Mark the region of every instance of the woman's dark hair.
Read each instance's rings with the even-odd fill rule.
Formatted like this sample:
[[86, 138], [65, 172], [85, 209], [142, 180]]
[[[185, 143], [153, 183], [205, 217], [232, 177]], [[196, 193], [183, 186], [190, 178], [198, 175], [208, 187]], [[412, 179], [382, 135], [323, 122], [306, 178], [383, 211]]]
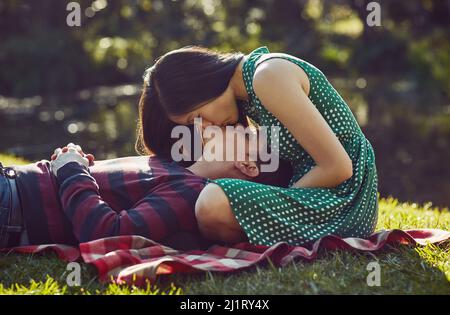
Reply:
[[[222, 53], [200, 46], [190, 45], [171, 51], [157, 59], [154, 65], [145, 71], [143, 89], [139, 103], [139, 117], [137, 129], [137, 138], [135, 147], [137, 152], [150, 155], [155, 154], [162, 157], [171, 159], [171, 147], [178, 139], [171, 139], [171, 130], [177, 125], [169, 120], [169, 115], [181, 115], [189, 112], [218, 97], [224, 93], [237, 67], [245, 55], [239, 52], [231, 53]], [[240, 115], [240, 122], [246, 125], [242, 115]]]

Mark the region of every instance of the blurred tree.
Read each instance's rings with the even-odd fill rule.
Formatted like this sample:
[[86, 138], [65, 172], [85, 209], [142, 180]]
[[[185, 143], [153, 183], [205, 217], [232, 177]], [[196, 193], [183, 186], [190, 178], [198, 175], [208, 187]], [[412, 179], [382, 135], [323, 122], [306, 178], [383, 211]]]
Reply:
[[[441, 168], [448, 162], [450, 147], [450, 131], [442, 126], [450, 125], [450, 0], [379, 1], [382, 13], [380, 27], [370, 27], [366, 24], [368, 0], [104, 0], [79, 0], [82, 11], [81, 27], [71, 27], [66, 24], [66, 6], [69, 0], [1, 0], [0, 8], [0, 128], [26, 122], [43, 139], [48, 139], [46, 146], [27, 150], [28, 159], [37, 158], [56, 142], [72, 137], [73, 141], [84, 140], [100, 156], [107, 157], [134, 153], [130, 145], [135, 126], [137, 92], [126, 94], [127, 100], [111, 97], [97, 98], [92, 90], [98, 86], [113, 86], [130, 83], [141, 84], [143, 71], [160, 55], [182, 46], [196, 44], [225, 51], [237, 50], [246, 53], [261, 45], [267, 45], [271, 51], [289, 53], [311, 62], [323, 71], [348, 102], [376, 149], [379, 166], [382, 193], [395, 192], [397, 197], [417, 195], [417, 200], [445, 200], [438, 187], [449, 187], [444, 181], [449, 171]], [[23, 103], [39, 103], [36, 116], [4, 116], [2, 109], [14, 103], [13, 98], [35, 97]], [[29, 131], [24, 128], [11, 133], [0, 142], [0, 150], [6, 150], [29, 135]], [[416, 178], [426, 178], [429, 173], [429, 180], [422, 182]]]
[[[325, 69], [328, 74], [350, 77], [359, 76], [387, 76], [393, 80], [406, 79], [427, 92], [417, 95], [424, 106], [444, 104], [443, 97], [448, 98], [450, 82], [449, 1], [418, 0], [405, 2], [382, 1], [382, 27], [368, 27], [365, 23], [367, 15], [367, 1], [355, 0], [235, 0], [231, 1], [211, 0], [181, 0], [177, 1], [143, 0], [129, 1], [79, 0], [83, 12], [81, 28], [66, 26], [66, 1], [52, 0], [7, 0], [0, 3], [0, 35], [1, 45], [0, 94], [13, 96], [46, 95], [63, 94], [90, 86], [115, 84], [139, 81], [143, 71], [157, 57], [172, 49], [191, 44], [199, 44], [218, 49], [248, 51], [261, 44], [269, 45], [272, 50], [295, 54]], [[426, 95], [427, 102], [420, 95]]]

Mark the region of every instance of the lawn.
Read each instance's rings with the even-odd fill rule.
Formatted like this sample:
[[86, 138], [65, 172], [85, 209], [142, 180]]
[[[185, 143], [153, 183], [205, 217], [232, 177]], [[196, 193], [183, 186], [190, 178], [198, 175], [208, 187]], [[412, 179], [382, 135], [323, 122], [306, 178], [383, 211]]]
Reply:
[[[450, 294], [450, 242], [440, 246], [430, 245], [423, 247], [401, 246], [391, 247], [376, 253], [352, 253], [341, 251], [322, 251], [318, 259], [313, 262], [301, 261], [282, 268], [277, 268], [270, 265], [232, 274], [207, 273], [192, 275], [175, 275], [160, 277], [155, 284], [149, 284], [144, 288], [140, 288], [101, 283], [97, 280], [95, 268], [86, 264], [82, 265], [81, 287], [67, 287], [65, 280], [68, 273], [65, 263], [57, 259], [55, 255], [50, 253], [42, 255], [0, 254], [0, 294], [233, 294], [237, 295], [246, 294]], [[450, 229], [450, 211], [446, 209], [436, 209], [431, 204], [419, 205], [412, 203], [401, 203], [393, 198], [380, 199], [378, 229], [438, 228], [443, 229]], [[370, 287], [366, 281], [368, 275], [367, 264], [375, 261], [379, 262], [381, 273], [381, 285]], [[0, 160], [5, 165], [25, 162], [0, 155]]]

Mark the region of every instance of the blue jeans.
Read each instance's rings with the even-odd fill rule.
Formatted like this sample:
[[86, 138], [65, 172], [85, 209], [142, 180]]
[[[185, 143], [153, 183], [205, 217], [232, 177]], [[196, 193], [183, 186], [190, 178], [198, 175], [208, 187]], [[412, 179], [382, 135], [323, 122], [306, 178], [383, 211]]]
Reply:
[[[17, 186], [15, 180], [11, 180], [11, 178], [15, 178], [15, 174], [14, 170], [8, 168], [4, 168], [0, 161], [0, 248], [13, 247], [21, 245], [28, 245], [28, 237], [25, 229], [24, 228], [24, 221], [20, 201], [17, 190]], [[19, 215], [13, 211], [20, 211]], [[11, 223], [16, 224], [11, 227]]]
[[[7, 232], [4, 228], [8, 223], [11, 210], [11, 190], [8, 179], [2, 174], [0, 174], [0, 247], [2, 243], [2, 240]], [[1, 172], [2, 166], [0, 162], [0, 170]]]

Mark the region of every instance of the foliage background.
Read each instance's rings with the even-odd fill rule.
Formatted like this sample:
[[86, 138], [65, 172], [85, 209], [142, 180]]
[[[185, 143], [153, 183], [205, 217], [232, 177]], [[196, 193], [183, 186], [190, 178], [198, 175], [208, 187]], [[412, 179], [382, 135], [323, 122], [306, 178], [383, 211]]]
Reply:
[[380, 182], [379, 191], [382, 196], [393, 195], [401, 200], [422, 203], [430, 201], [437, 205], [450, 206], [449, 140], [450, 136], [450, 0], [379, 1], [382, 11], [380, 27], [369, 27], [366, 23], [368, 0], [180, 0], [176, 1], [146, 0], [79, 0], [83, 13], [81, 27], [69, 27], [66, 22], [68, 0], [2, 0], [0, 8], [0, 152], [22, 156], [33, 161], [48, 157], [55, 147], [74, 141], [101, 159], [135, 154], [134, 147], [138, 97], [143, 71], [161, 54], [185, 45], [197, 44], [225, 51], [237, 50], [246, 53], [264, 44], [273, 52], [286, 52], [311, 62], [323, 71], [348, 103], [375, 149]]

